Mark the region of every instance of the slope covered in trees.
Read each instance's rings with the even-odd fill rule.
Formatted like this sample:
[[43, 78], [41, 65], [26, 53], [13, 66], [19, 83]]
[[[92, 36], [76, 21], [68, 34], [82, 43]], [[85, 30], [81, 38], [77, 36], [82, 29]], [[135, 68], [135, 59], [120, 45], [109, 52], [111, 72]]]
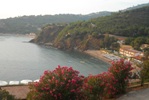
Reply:
[[89, 21], [93, 23], [97, 26], [98, 30], [99, 30], [103, 33], [108, 33], [117, 35], [128, 36], [136, 36], [149, 35], [149, 6], [145, 7], [137, 9], [124, 12], [121, 12], [113, 14], [110, 16], [105, 17], [101, 18], [97, 18]]
[[5, 19], [1, 19], [0, 22], [0, 33], [26, 33], [35, 32], [41, 28], [39, 27], [42, 27], [47, 24], [60, 23], [68, 23], [77, 21], [82, 20], [87, 20], [91, 18], [94, 18], [102, 16], [110, 15], [112, 13], [110, 12], [97, 12], [99, 13], [94, 13], [86, 15], [82, 15], [66, 14], [51, 15], [47, 15], [41, 16], [42, 15], [36, 16], [26, 16], [11, 18]]
[[[69, 28], [76, 23], [72, 23], [68, 25], [46, 25], [46, 26], [42, 28], [42, 30], [36, 39], [35, 39], [31, 41], [39, 44], [50, 45], [51, 45], [56, 47], [60, 49], [69, 50], [73, 50], [75, 49], [80, 50], [93, 49], [108, 48], [108, 49], [112, 47], [110, 46], [114, 46], [115, 47], [111, 49], [116, 49], [115, 44], [117, 45], [116, 41], [118, 40], [113, 37], [108, 36], [110, 35], [105, 35], [99, 34], [97, 35], [93, 33], [94, 34], [88, 34], [84, 31], [84, 33], [82, 28], [81, 30], [81, 26], [79, 31], [78, 29], [77, 32], [73, 33], [73, 32], [75, 29], [69, 32], [70, 31], [65, 31]], [[95, 29], [92, 27], [86, 27], [86, 29], [91, 30]], [[79, 26], [77, 27], [76, 25], [77, 29]], [[79, 33], [82, 32], [83, 32], [83, 33]]]
[[[109, 16], [101, 17], [93, 19], [86, 21], [82, 21], [74, 22], [64, 26], [57, 34], [52, 41], [48, 41], [48, 38], [47, 37], [43, 38], [41, 34], [40, 35], [37, 39], [41, 42], [45, 43], [52, 42], [54, 46], [63, 49], [77, 49], [82, 50], [91, 49], [110, 48], [112, 49], [114, 46], [114, 50], [117, 50], [119, 46], [116, 43], [117, 40], [114, 38], [104, 34], [107, 33], [118, 35], [135, 37], [142, 36], [149, 36], [149, 7], [144, 7], [142, 8], [141, 8], [124, 12], [121, 12], [115, 13]], [[45, 40], [49, 42], [46, 42], [43, 40], [46, 38], [47, 40]], [[51, 34], [50, 32], [46, 34]]]
[[[81, 28], [82, 32], [84, 30], [87, 32], [85, 33], [90, 33], [94, 32], [95, 33], [107, 33], [119, 35], [128, 36], [136, 36], [149, 35], [149, 6], [147, 7], [145, 7], [137, 9], [124, 12], [115, 13], [110, 16], [102, 17], [101, 17], [87, 21], [83, 22], [78, 22], [70, 26], [71, 29], [68, 28], [67, 31], [71, 31], [71, 33], [73, 29], [74, 31], [72, 32], [77, 32], [74, 30], [80, 30]], [[94, 28], [93, 30], [89, 29], [85, 29], [93, 26]]]
[[144, 3], [146, 4], [140, 4], [136, 6], [130, 7], [126, 9], [125, 9], [121, 11], [132, 10], [144, 7], [149, 6], [149, 3]]

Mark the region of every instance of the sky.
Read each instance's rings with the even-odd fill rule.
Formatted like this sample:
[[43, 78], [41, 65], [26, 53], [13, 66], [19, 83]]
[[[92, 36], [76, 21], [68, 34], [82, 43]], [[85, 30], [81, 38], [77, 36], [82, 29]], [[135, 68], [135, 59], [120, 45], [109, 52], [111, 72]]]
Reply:
[[0, 19], [3, 19], [12, 17], [16, 17], [26, 15], [46, 15], [63, 14], [87, 14], [95, 12], [104, 11], [117, 11], [128, 8], [129, 7], [135, 6], [139, 4], [149, 3], [149, 0], [1, 0], [0, 11]]

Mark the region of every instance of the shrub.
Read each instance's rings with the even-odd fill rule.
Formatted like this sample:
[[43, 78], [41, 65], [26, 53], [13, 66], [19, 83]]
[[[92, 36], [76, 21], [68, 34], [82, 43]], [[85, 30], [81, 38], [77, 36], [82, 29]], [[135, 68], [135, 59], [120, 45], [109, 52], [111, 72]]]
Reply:
[[31, 85], [31, 91], [28, 95], [28, 100], [100, 100], [103, 98], [110, 98], [115, 96], [118, 94], [124, 93], [128, 84], [128, 79], [131, 74], [131, 72], [132, 68], [130, 63], [125, 61], [121, 59], [121, 60], [114, 62], [112, 62], [112, 66], [107, 70], [109, 71], [96, 75], [90, 75], [84, 79], [84, 76], [80, 76], [78, 71], [74, 70], [70, 67], [71, 68], [66, 67], [62, 67], [58, 66], [54, 71], [45, 71], [43, 76], [40, 79], [40, 81], [35, 83]]
[[105, 72], [101, 74], [102, 80], [103, 78], [104, 86], [105, 87], [103, 93], [104, 91], [104, 96], [103, 97], [109, 98], [114, 97], [117, 92], [117, 88], [116, 90], [115, 86], [117, 82], [117, 78], [116, 80], [114, 76], [112, 73], [108, 72]]
[[43, 76], [41, 77], [39, 82], [37, 82], [31, 86], [31, 91], [28, 95], [28, 99], [31, 100], [76, 100], [82, 97], [82, 92], [81, 91], [84, 78], [84, 76], [80, 76], [78, 71], [72, 69], [72, 67], [68, 68], [69, 67], [62, 67], [58, 66], [54, 71], [45, 71]]
[[89, 100], [99, 100], [103, 98], [103, 97], [106, 98], [110, 98], [116, 96], [118, 94], [124, 93], [126, 90], [126, 88], [128, 84], [128, 79], [131, 74], [131, 72], [132, 68], [130, 63], [129, 62], [125, 62], [122, 58], [121, 60], [114, 62], [112, 62], [112, 64], [108, 71], [94, 76], [91, 75], [86, 78], [84, 82], [83, 89], [83, 90], [85, 94], [85, 98], [87, 98]]
[[9, 94], [10, 93], [4, 90], [1, 90], [0, 88], [0, 100], [15, 100], [14, 96]]
[[90, 100], [100, 100], [104, 97], [112, 97], [114, 96], [116, 92], [116, 88], [113, 86], [116, 84], [116, 80], [112, 73], [106, 72], [104, 72], [104, 73], [93, 76], [91, 75], [86, 78], [84, 82], [83, 89], [83, 91], [85, 95], [85, 99]]
[[103, 95], [104, 87], [105, 87], [104, 84], [102, 77], [99, 76], [101, 75], [97, 75], [95, 76], [91, 75], [87, 77], [84, 81], [83, 90], [84, 94], [84, 98], [87, 100], [98, 100], [99, 99], [100, 100], [101, 99]]
[[131, 72], [132, 68], [130, 63], [129, 62], [125, 62], [122, 58], [121, 60], [114, 62], [112, 62], [112, 66], [110, 67], [108, 71], [113, 74], [113, 75], [117, 81], [115, 85], [116, 91], [117, 89], [117, 94], [125, 93], [127, 85], [128, 85], [128, 79], [131, 74]]

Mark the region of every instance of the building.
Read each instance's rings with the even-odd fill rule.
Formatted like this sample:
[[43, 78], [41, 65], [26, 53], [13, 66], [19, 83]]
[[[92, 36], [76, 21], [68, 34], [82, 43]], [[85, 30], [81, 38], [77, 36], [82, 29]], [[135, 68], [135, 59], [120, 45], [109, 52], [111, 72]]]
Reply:
[[149, 44], [142, 44], [140, 48], [142, 50], [146, 48], [149, 48]]
[[125, 56], [128, 57], [132, 58], [139, 57], [137, 56], [143, 57], [143, 52], [136, 50], [134, 50], [131, 46], [125, 45], [121, 46], [121, 47], [119, 51], [120, 54]]

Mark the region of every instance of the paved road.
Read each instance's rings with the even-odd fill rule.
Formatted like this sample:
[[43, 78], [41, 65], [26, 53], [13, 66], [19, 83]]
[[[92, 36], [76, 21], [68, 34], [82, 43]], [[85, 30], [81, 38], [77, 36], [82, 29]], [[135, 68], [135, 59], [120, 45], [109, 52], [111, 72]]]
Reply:
[[145, 89], [144, 89], [136, 91], [132, 91], [128, 93], [127, 94], [122, 96], [123, 97], [121, 97], [116, 100], [149, 100], [149, 88]]

